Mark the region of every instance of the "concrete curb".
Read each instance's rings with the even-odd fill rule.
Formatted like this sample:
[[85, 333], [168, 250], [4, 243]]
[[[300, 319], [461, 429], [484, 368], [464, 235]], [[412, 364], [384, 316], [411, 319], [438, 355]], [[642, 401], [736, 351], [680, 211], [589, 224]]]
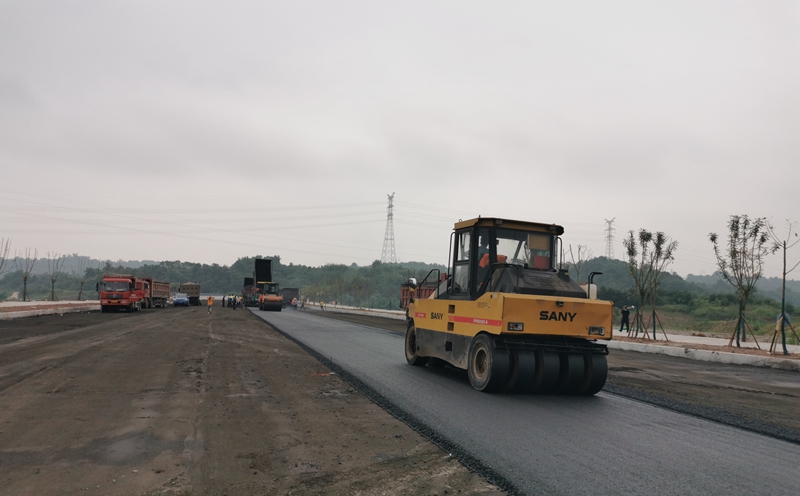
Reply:
[[664, 346], [620, 341], [610, 341], [606, 343], [609, 349], [615, 349], [667, 355], [695, 360], [729, 364], [748, 365], [794, 371], [800, 371], [800, 360], [794, 360], [771, 357], [696, 349], [685, 347]]
[[[325, 311], [328, 311], [338, 313], [360, 315], [370, 315], [397, 320], [405, 320], [405, 312], [389, 310], [371, 309], [361, 309], [350, 307], [342, 307], [336, 306], [336, 307], [325, 305]], [[319, 308], [319, 305], [315, 303], [310, 303], [309, 306]]]
[[70, 313], [93, 311], [100, 310], [101, 307], [99, 303], [97, 304], [76, 306], [72, 306], [56, 308], [39, 309], [10, 312], [0, 312], [0, 320], [7, 320], [19, 318], [46, 315]]

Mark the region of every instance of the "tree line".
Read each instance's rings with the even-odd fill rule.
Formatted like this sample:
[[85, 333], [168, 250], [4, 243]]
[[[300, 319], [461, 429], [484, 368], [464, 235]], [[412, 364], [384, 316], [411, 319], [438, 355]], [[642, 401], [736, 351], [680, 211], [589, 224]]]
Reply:
[[[690, 276], [684, 279], [668, 270], [679, 244], [662, 232], [644, 229], [629, 232], [624, 241], [626, 261], [610, 260], [603, 257], [592, 258], [586, 247], [569, 248], [565, 263], [572, 276], [582, 283], [590, 272], [603, 272], [597, 280], [599, 297], [616, 303], [629, 302], [636, 308], [634, 326], [638, 329], [652, 329], [654, 339], [659, 316], [657, 309], [660, 305], [678, 306], [687, 311], [696, 313], [698, 308], [726, 306], [732, 295], [738, 306], [735, 330], [730, 341], [746, 339], [748, 327], [747, 309], [749, 302], [764, 306], [771, 296], [781, 303], [779, 315], [791, 314], [800, 303], [800, 288], [787, 287], [786, 278], [798, 265], [787, 264], [787, 253], [798, 241], [794, 223], [787, 221], [787, 234], [781, 239], [774, 226], [762, 218], [751, 218], [746, 215], [734, 215], [729, 218], [727, 235], [708, 234], [719, 268], [709, 283], [700, 276]], [[19, 299], [79, 299], [93, 295], [93, 282], [101, 280], [103, 274], [126, 273], [172, 283], [175, 288], [182, 282], [199, 282], [203, 293], [239, 293], [244, 279], [252, 275], [255, 257], [242, 257], [229, 266], [175, 261], [148, 263], [135, 267], [108, 262], [96, 267], [89, 259], [75, 255], [68, 257], [48, 252], [45, 259], [46, 269], [41, 273], [34, 272], [38, 259], [38, 250], [27, 248], [9, 263], [10, 240], [0, 240], [0, 275], [8, 272], [0, 281], [0, 299], [5, 299], [15, 292], [20, 295]], [[377, 261], [368, 266], [329, 264], [319, 267], [281, 263], [280, 255], [272, 258], [274, 278], [281, 286], [299, 288], [304, 296], [318, 300], [374, 308], [399, 308], [400, 285], [410, 277], [421, 279], [432, 269], [446, 270], [444, 266], [416, 262], [387, 265]], [[762, 280], [764, 257], [781, 252], [784, 262], [780, 284]], [[70, 271], [63, 270], [67, 258], [79, 264]], [[789, 317], [779, 319], [785, 350], [785, 326]]]

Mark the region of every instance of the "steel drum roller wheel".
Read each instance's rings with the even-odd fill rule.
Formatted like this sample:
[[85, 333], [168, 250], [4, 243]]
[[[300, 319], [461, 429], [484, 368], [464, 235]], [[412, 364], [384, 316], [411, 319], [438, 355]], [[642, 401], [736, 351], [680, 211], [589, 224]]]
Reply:
[[405, 342], [405, 355], [408, 363], [415, 366], [422, 366], [426, 365], [428, 361], [428, 357], [422, 357], [418, 355], [419, 347], [417, 341], [417, 336], [415, 324], [408, 325]]
[[474, 389], [484, 392], [494, 392], [500, 389], [508, 380], [510, 369], [510, 355], [508, 350], [495, 348], [492, 339], [485, 334], [480, 334], [473, 339], [470, 349], [468, 368], [468, 374], [470, 382]]

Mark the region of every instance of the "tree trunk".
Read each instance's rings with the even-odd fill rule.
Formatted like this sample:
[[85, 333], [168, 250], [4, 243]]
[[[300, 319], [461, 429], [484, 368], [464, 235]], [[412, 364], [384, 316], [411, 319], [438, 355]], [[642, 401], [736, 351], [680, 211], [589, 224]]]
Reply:
[[786, 318], [785, 309], [785, 292], [786, 270], [786, 240], [783, 243], [783, 262], [782, 295], [780, 325], [783, 353], [785, 356], [789, 354], [787, 348], [786, 343], [785, 322]]

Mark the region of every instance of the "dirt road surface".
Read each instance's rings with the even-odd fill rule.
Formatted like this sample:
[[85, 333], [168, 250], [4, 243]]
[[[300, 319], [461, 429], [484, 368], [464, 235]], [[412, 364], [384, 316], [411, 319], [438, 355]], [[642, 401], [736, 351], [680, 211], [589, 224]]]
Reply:
[[202, 308], [160, 309], [131, 314], [70, 314], [0, 321], [0, 493], [15, 495], [68, 494], [130, 495], [381, 494], [499, 494], [503, 493], [394, 418], [247, 311], [214, 308], [211, 316]]
[[[204, 308], [152, 310], [133, 314], [69, 314], [0, 321], [0, 494], [173, 494], [177, 495], [334, 494], [499, 494], [503, 493], [379, 408], [292, 343], [246, 311], [217, 308], [209, 316]], [[800, 443], [800, 378], [796, 372], [718, 364], [614, 350], [609, 357], [610, 371], [606, 391]], [[316, 315], [402, 332], [404, 321], [320, 312]]]

